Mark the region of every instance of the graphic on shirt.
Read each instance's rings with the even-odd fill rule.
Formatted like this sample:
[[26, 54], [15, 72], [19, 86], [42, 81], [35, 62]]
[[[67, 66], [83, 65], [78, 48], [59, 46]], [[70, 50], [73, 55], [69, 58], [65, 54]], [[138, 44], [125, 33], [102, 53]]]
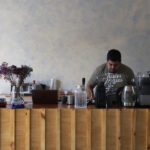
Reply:
[[103, 82], [106, 90], [106, 94], [108, 95], [115, 94], [118, 88], [122, 86], [123, 80], [123, 76], [121, 74], [115, 73], [105, 73], [103, 74], [102, 74], [98, 76], [97, 77], [98, 83], [99, 83]]

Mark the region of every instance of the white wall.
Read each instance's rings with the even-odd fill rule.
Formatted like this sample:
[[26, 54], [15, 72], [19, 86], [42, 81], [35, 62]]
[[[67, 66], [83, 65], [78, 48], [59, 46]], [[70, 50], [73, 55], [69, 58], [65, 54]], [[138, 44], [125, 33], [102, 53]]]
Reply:
[[[19, 66], [23, 64], [29, 65], [33, 67], [34, 71], [31, 75], [30, 80], [48, 81], [49, 79], [54, 77], [62, 81], [62, 88], [71, 89], [77, 84], [81, 82], [81, 78], [84, 77], [88, 80], [95, 67], [104, 62], [106, 57], [107, 51], [112, 48], [118, 49], [122, 52], [123, 62], [133, 68], [134, 72], [150, 70], [149, 63], [150, 49], [149, 51], [150, 43], [150, 1], [148, 0], [89, 0], [22, 0], [0, 0], [0, 62], [6, 61], [10, 65], [14, 64]], [[4, 92], [9, 91], [9, 84], [1, 80], [0, 83], [0, 92]]]

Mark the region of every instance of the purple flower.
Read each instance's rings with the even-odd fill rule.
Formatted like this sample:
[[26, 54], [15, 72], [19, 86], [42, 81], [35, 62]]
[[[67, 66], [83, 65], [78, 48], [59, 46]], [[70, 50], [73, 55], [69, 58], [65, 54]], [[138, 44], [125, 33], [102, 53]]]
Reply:
[[8, 65], [8, 63], [7, 62], [3, 62], [2, 65], [3, 67], [7, 67]]
[[[18, 84], [21, 85], [26, 77], [31, 75], [29, 74], [34, 70], [30, 67], [25, 65], [23, 65], [20, 67], [14, 66], [16, 65], [8, 66], [8, 63], [7, 62], [3, 62], [1, 66], [0, 64], [0, 78], [2, 78], [2, 77], [6, 80], [10, 82], [11, 84], [16, 85]], [[20, 83], [17, 83], [18, 82]]]

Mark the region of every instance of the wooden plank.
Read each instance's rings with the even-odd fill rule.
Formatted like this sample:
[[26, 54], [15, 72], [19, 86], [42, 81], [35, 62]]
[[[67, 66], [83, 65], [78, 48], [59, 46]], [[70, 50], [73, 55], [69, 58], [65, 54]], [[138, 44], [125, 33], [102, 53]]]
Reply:
[[61, 145], [60, 143], [61, 147], [61, 150], [75, 150], [75, 111], [72, 109], [61, 109], [60, 112], [60, 135]]
[[60, 110], [56, 109], [46, 109], [46, 115], [45, 130], [46, 128], [45, 133], [45, 138], [46, 136], [45, 143], [46, 141], [45, 146], [46, 146], [45, 149], [48, 150], [60, 150]]
[[135, 134], [136, 130], [136, 109], [131, 109], [133, 110], [132, 117], [132, 125], [131, 138], [131, 146], [132, 150], [136, 150], [135, 147], [135, 136], [136, 132]]
[[14, 150], [30, 150], [30, 110], [28, 109], [16, 109], [15, 118], [16, 118], [15, 123], [16, 127], [15, 125], [15, 141], [16, 147], [15, 145], [16, 149]]
[[72, 136], [71, 141], [71, 150], [76, 150], [75, 145], [75, 110], [72, 110], [71, 115], [72, 115], [71, 118], [72, 118], [71, 121], [71, 138]]
[[106, 150], [106, 109], [92, 109], [91, 112], [91, 149], [94, 150]]
[[45, 150], [45, 109], [31, 109], [31, 130], [30, 128], [31, 132], [31, 150]]
[[0, 112], [0, 150], [15, 150], [15, 129], [14, 131], [15, 127], [15, 110], [11, 109], [8, 109], [4, 108], [6, 109], [1, 109]]
[[134, 109], [121, 109], [120, 116], [120, 125], [121, 129], [120, 127], [121, 137], [120, 136], [121, 144], [121, 150], [133, 150], [134, 148], [134, 132], [135, 128], [134, 130], [135, 124], [134, 126], [135, 120], [135, 114]]
[[148, 119], [147, 132], [147, 149], [150, 150], [150, 109], [148, 109]]
[[107, 109], [106, 116], [106, 149], [109, 150], [119, 150], [120, 148], [120, 110], [118, 109]]
[[136, 109], [136, 123], [135, 138], [135, 150], [147, 150], [147, 128], [148, 122], [147, 124], [148, 118], [148, 114], [146, 109]]
[[116, 112], [116, 124], [117, 128], [116, 131], [116, 135], [117, 149], [115, 150], [120, 150], [121, 145], [120, 140], [121, 139], [120, 136], [121, 138], [120, 127], [121, 129], [120, 124], [120, 112], [119, 108]]
[[91, 110], [87, 109], [78, 109], [74, 110], [77, 112], [75, 114], [76, 118], [76, 150], [91, 150]]

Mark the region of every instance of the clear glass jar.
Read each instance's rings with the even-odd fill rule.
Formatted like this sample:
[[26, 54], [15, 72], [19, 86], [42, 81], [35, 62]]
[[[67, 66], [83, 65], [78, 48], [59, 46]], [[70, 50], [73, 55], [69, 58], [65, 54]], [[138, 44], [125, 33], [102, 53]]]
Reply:
[[74, 92], [75, 98], [75, 108], [87, 108], [87, 94], [85, 88], [84, 89], [81, 85], [77, 85], [77, 87]]

